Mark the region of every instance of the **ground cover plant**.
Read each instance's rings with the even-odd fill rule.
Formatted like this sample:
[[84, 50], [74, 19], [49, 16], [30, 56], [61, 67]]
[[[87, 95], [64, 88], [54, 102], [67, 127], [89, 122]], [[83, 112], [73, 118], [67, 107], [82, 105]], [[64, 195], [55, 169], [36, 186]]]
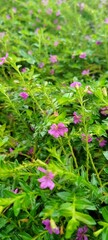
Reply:
[[108, 240], [108, 120], [108, 1], [102, 0], [89, 1], [85, 0], [82, 2], [75, 0], [7, 0], [0, 0], [0, 101], [0, 240], [63, 240], [67, 239], [76, 240], [89, 240], [96, 239]]

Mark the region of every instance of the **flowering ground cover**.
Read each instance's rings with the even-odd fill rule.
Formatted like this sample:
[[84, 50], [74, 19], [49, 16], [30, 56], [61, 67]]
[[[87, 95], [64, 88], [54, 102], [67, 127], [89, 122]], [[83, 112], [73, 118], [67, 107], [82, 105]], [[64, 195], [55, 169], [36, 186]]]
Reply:
[[82, 2], [75, 0], [1, 0], [0, 3], [0, 35], [0, 240], [63, 240], [67, 239], [74, 240], [108, 240], [108, 0], [85, 0]]

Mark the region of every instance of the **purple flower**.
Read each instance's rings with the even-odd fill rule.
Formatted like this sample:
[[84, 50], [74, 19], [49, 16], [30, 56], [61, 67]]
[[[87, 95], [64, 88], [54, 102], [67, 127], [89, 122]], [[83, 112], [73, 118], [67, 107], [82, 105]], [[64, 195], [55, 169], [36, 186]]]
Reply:
[[59, 0], [55, 3], [58, 5], [61, 5], [63, 2], [63, 0]]
[[106, 145], [107, 141], [105, 139], [101, 138], [97, 138], [98, 142], [99, 142], [99, 146], [102, 147], [104, 147]]
[[18, 189], [17, 187], [16, 189], [12, 191], [13, 193], [17, 194], [19, 190]]
[[27, 68], [25, 67], [21, 69], [21, 72], [26, 72], [27, 70]]
[[55, 41], [54, 44], [54, 46], [58, 46], [59, 42], [57, 41]]
[[90, 70], [88, 69], [89, 70], [84, 70], [82, 71], [82, 75], [89, 75]]
[[81, 228], [78, 228], [76, 240], [88, 240], [88, 236], [87, 238], [86, 233], [88, 230], [87, 226], [85, 226]]
[[47, 14], [50, 15], [52, 14], [53, 10], [50, 8], [49, 7], [46, 11]]
[[102, 115], [107, 116], [108, 114], [108, 106], [101, 108], [100, 111]]
[[85, 53], [81, 53], [79, 57], [79, 58], [83, 59], [86, 58], [86, 53], [84, 52]]
[[15, 14], [17, 12], [17, 8], [15, 7], [13, 7], [12, 10]]
[[[92, 142], [92, 138], [90, 134], [87, 136], [88, 143]], [[86, 136], [83, 132], [82, 137], [82, 141], [85, 141], [86, 140]]]
[[38, 32], [40, 29], [41, 28], [36, 28], [35, 30], [35, 34], [38, 34]]
[[24, 99], [27, 99], [29, 95], [28, 94], [27, 92], [22, 92], [18, 95]]
[[85, 39], [89, 41], [91, 38], [88, 34], [87, 36], [86, 34]]
[[107, 24], [108, 24], [108, 18], [106, 18], [104, 22]]
[[84, 3], [79, 3], [77, 4], [80, 9], [81, 12], [84, 8], [85, 6], [85, 4]]
[[54, 75], [55, 71], [54, 69], [51, 69], [50, 72], [51, 75]]
[[98, 40], [96, 42], [97, 46], [98, 45], [102, 44], [102, 42]]
[[5, 62], [8, 56], [8, 53], [6, 53], [6, 55], [4, 57], [0, 58], [0, 65], [3, 65]]
[[53, 219], [49, 220], [51, 219], [45, 219], [47, 220], [43, 220], [42, 222], [45, 226], [45, 229], [48, 230], [48, 231], [51, 235], [52, 233], [59, 234], [59, 229], [56, 225]]
[[40, 185], [41, 190], [42, 189], [49, 188], [51, 191], [53, 189], [55, 185], [52, 180], [53, 179], [55, 175], [53, 173], [46, 170], [44, 168], [38, 167], [38, 170], [46, 174], [44, 175], [46, 176], [41, 177], [43, 178], [38, 179], [38, 182], [42, 183]]
[[0, 38], [3, 38], [4, 37], [6, 33], [4, 32], [0, 32]]
[[38, 66], [40, 67], [38, 68], [43, 68], [45, 64], [42, 62], [41, 63], [40, 62]]
[[27, 154], [30, 155], [32, 155], [34, 152], [34, 148], [32, 147], [28, 150]]
[[57, 60], [57, 56], [55, 55], [51, 55], [50, 57], [50, 61], [51, 63], [55, 63], [59, 60]]
[[10, 153], [14, 151], [12, 148], [9, 148], [9, 151]]
[[58, 19], [56, 19], [52, 22], [55, 24], [59, 23], [58, 22]]
[[82, 116], [81, 115], [77, 115], [77, 113], [75, 111], [73, 114], [73, 118], [74, 124], [76, 124], [80, 122], [81, 122], [81, 118]]
[[86, 86], [84, 92], [88, 93], [89, 94], [93, 94], [91, 90], [90, 86]]
[[57, 25], [56, 30], [61, 30], [61, 26], [59, 25]]
[[65, 133], [68, 132], [68, 128], [62, 123], [57, 124], [59, 125], [55, 124], [53, 124], [50, 129], [49, 131], [48, 129], [48, 133], [54, 137], [57, 138], [61, 136], [64, 136]]
[[56, 16], [60, 16], [61, 14], [60, 10], [59, 9], [56, 13]]
[[80, 82], [74, 82], [70, 84], [70, 87], [77, 88], [78, 88], [82, 85], [81, 84]]
[[50, 0], [42, 0], [41, 3], [45, 6], [47, 6], [49, 1]]

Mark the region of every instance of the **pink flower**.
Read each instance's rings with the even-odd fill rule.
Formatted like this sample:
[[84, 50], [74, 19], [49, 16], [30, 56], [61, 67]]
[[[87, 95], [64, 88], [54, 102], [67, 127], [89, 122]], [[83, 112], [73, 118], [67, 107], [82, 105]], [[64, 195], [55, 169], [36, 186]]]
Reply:
[[13, 7], [12, 10], [15, 14], [17, 12], [17, 8], [15, 7]]
[[58, 5], [61, 5], [63, 2], [63, 0], [59, 0], [55, 3]]
[[90, 86], [86, 86], [85, 90], [83, 91], [89, 94], [93, 94], [91, 90]]
[[12, 191], [13, 193], [17, 194], [19, 190], [18, 189], [17, 187], [16, 189]]
[[8, 14], [7, 13], [6, 17], [8, 20], [11, 19], [10, 15]]
[[54, 46], [58, 46], [59, 42], [57, 41], [55, 41], [54, 44]]
[[86, 34], [85, 39], [89, 41], [91, 38], [88, 34], [87, 36]]
[[49, 1], [50, 0], [42, 0], [41, 3], [45, 6], [47, 6]]
[[57, 24], [58, 23], [58, 19], [55, 19], [54, 22], [54, 24]]
[[38, 66], [40, 67], [38, 68], [43, 68], [45, 64], [42, 62], [41, 63], [40, 62]]
[[73, 114], [73, 118], [74, 124], [80, 123], [81, 121], [82, 116], [81, 115], [77, 115], [77, 113], [75, 111]]
[[57, 56], [55, 55], [51, 55], [50, 57], [50, 61], [51, 63], [55, 63], [59, 60], [57, 60]]
[[6, 33], [4, 32], [0, 32], [0, 38], [3, 38], [4, 37]]
[[30, 49], [28, 52], [29, 55], [32, 55], [32, 51]]
[[61, 26], [59, 25], [57, 25], [56, 30], [61, 30]]
[[38, 34], [38, 32], [40, 29], [41, 28], [36, 28], [35, 33], [36, 34]]
[[78, 88], [82, 85], [81, 84], [80, 82], [74, 82], [70, 84], [70, 87], [77, 88]]
[[10, 153], [14, 151], [12, 148], [9, 148], [9, 151]]
[[50, 72], [51, 75], [54, 75], [55, 71], [54, 69], [51, 69]]
[[89, 70], [84, 70], [82, 71], [82, 75], [89, 75], [90, 70], [88, 69]]
[[107, 24], [108, 24], [108, 18], [106, 18], [104, 22]]
[[108, 106], [101, 108], [100, 111], [102, 115], [107, 116], [108, 114]]
[[27, 92], [22, 92], [18, 95], [24, 99], [27, 99], [29, 95], [28, 94]]
[[81, 53], [79, 57], [79, 58], [83, 58], [82, 59], [86, 58], [86, 53], [84, 52], [85, 53]]
[[59, 9], [56, 13], [56, 16], [60, 16], [61, 14], [60, 10]]
[[27, 68], [25, 67], [21, 69], [21, 72], [26, 72], [27, 70]]
[[56, 225], [54, 221], [53, 219], [53, 221], [48, 219], [44, 220], [41, 222], [45, 225], [45, 229], [48, 230], [48, 231], [51, 235], [52, 233], [59, 234], [59, 229]]
[[0, 58], [0, 65], [3, 65], [5, 62], [8, 56], [8, 53], [6, 53], [6, 55], [4, 57]]
[[52, 180], [53, 179], [55, 175], [53, 173], [46, 170], [44, 168], [38, 167], [38, 170], [45, 173], [45, 176], [41, 177], [43, 178], [38, 179], [38, 182], [42, 183], [40, 185], [41, 190], [42, 189], [49, 188], [51, 191], [53, 189], [55, 185]]
[[49, 7], [46, 11], [47, 14], [50, 15], [52, 14], [53, 10], [50, 8]]
[[34, 151], [34, 148], [32, 146], [27, 153], [28, 155], [32, 155]]
[[81, 11], [84, 9], [85, 5], [84, 3], [79, 3], [77, 4]]
[[97, 138], [98, 142], [99, 142], [99, 146], [102, 147], [104, 147], [106, 145], [107, 141], [103, 138]]
[[59, 123], [57, 126], [57, 124], [53, 124], [50, 129], [49, 131], [48, 129], [48, 133], [54, 137], [57, 138], [61, 136], [64, 136], [65, 133], [68, 132], [68, 128], [66, 128], [66, 127], [63, 123]]
[[[92, 142], [92, 138], [90, 134], [87, 136], [88, 142], [88, 143]], [[82, 134], [82, 141], [85, 141], [86, 139], [86, 135], [84, 134]]]

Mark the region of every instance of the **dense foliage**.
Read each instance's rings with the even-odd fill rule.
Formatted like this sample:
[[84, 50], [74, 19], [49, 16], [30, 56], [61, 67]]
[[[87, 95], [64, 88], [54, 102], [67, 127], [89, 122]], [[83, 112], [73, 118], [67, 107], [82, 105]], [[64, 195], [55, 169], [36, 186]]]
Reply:
[[108, 240], [108, 184], [107, 180], [108, 176], [108, 0], [85, 0], [81, 2], [74, 0], [0, 0], [0, 101], [0, 240], [63, 240], [67, 239], [76, 240], [89, 240], [96, 239]]

